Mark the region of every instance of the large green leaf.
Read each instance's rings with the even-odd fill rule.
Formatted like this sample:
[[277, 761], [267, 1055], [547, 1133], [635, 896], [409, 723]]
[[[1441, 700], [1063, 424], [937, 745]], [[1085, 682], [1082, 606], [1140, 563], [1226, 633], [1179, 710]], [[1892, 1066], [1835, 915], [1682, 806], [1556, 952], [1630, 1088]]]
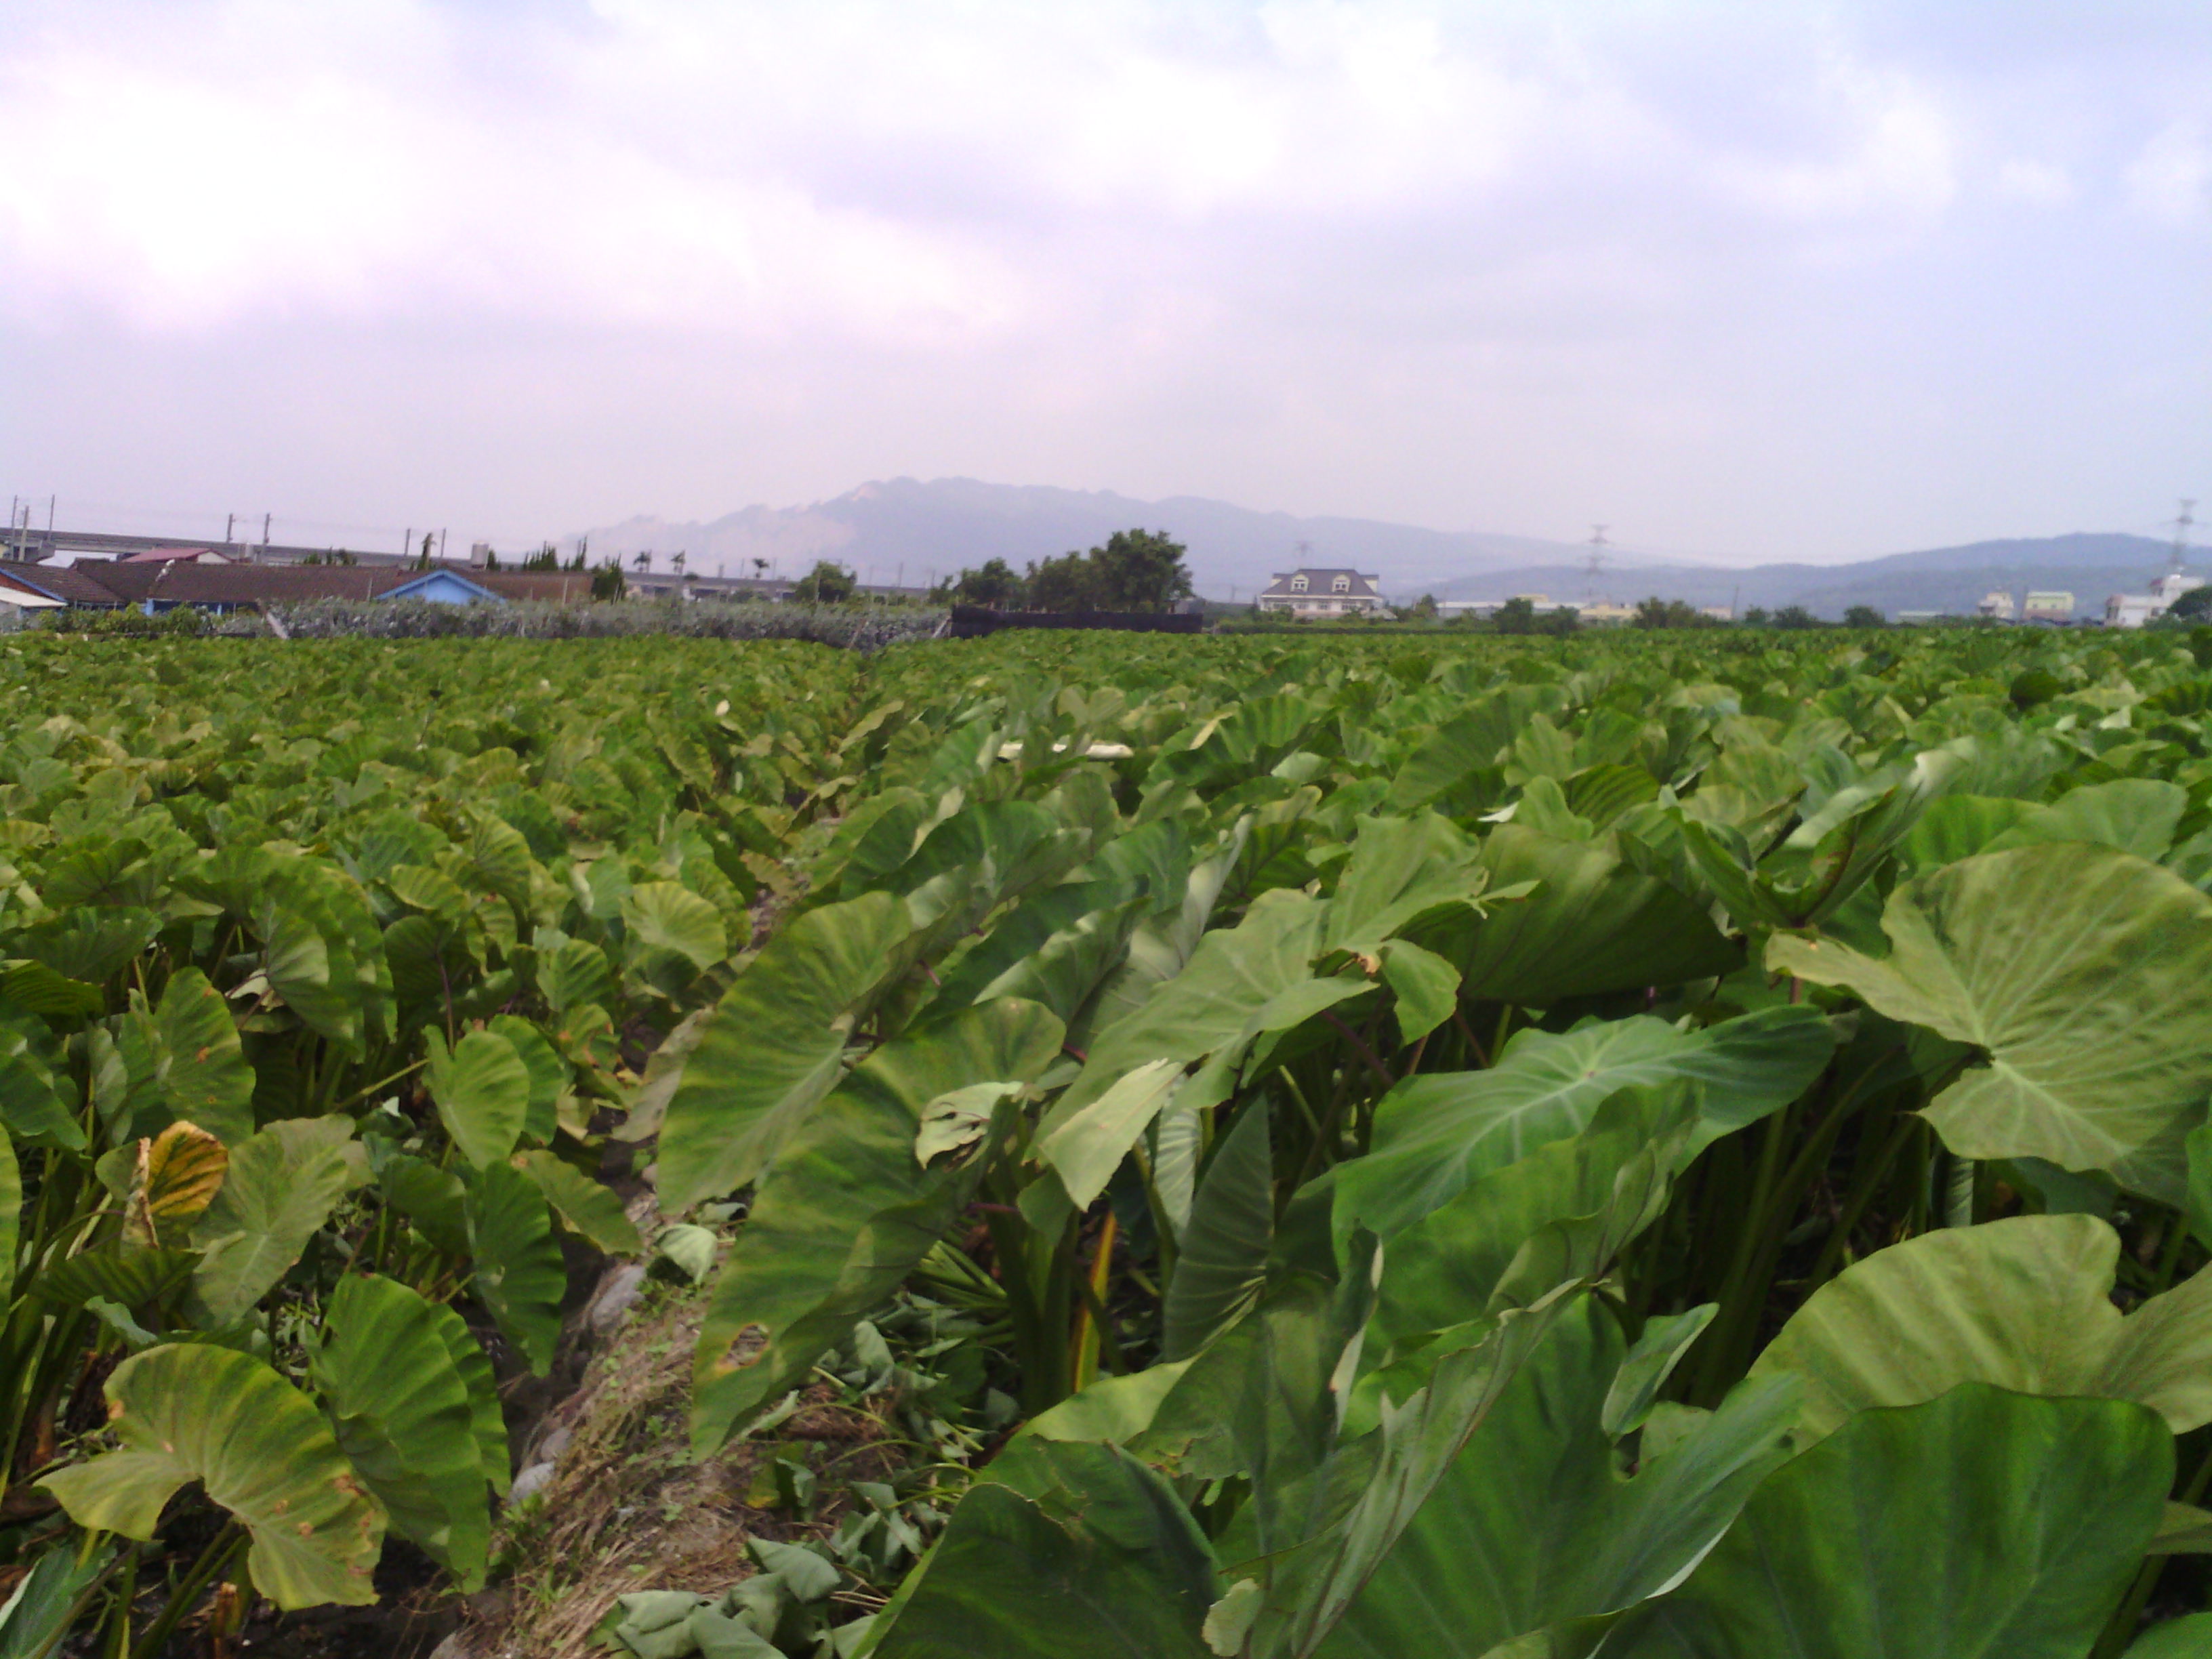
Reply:
[[658, 1152], [658, 1180], [663, 1209], [672, 1213], [757, 1180], [786, 1139], [838, 1080], [854, 1022], [871, 1000], [908, 964], [899, 948], [914, 932], [907, 908], [890, 894], [875, 893], [809, 912], [779, 932], [725, 995], [689, 1060], [662, 1125]]
[[547, 1151], [537, 1150], [517, 1154], [514, 1162], [532, 1177], [562, 1220], [597, 1248], [610, 1254], [628, 1255], [642, 1251], [643, 1241], [617, 1194]]
[[50, 1302], [81, 1306], [99, 1298], [136, 1311], [161, 1302], [188, 1279], [198, 1258], [188, 1249], [143, 1248], [112, 1240], [44, 1265], [28, 1282], [34, 1294]]
[[513, 1470], [507, 1433], [498, 1392], [496, 1377], [489, 1356], [459, 1313], [446, 1304], [430, 1304], [431, 1322], [468, 1392], [473, 1431], [482, 1475], [490, 1493], [504, 1496], [509, 1489]]
[[2173, 1467], [2172, 1439], [2152, 1413], [2123, 1401], [2037, 1399], [1972, 1383], [1918, 1407], [1867, 1413], [1769, 1478], [1685, 1586], [1605, 1644], [1625, 1659], [1865, 1659], [1866, 1655], [1939, 1655], [1950, 1659], [2081, 1659], [2139, 1565], [2159, 1521]]
[[489, 1537], [489, 1510], [469, 1387], [453, 1363], [434, 1305], [406, 1285], [386, 1278], [354, 1275], [342, 1279], [326, 1306], [323, 1345], [313, 1359], [313, 1378], [330, 1412], [340, 1446], [386, 1510], [392, 1528], [423, 1547], [469, 1591], [481, 1585]]
[[1399, 1407], [1386, 1408], [1376, 1428], [1341, 1444], [1270, 1504], [1276, 1537], [1264, 1555], [1246, 1556], [1231, 1573], [1261, 1583], [1262, 1598], [1248, 1649], [1253, 1659], [1302, 1659], [1316, 1651], [1358, 1596], [1547, 1332], [1561, 1305], [1556, 1296], [1534, 1307], [1513, 1310], [1435, 1363], [1429, 1382]]
[[391, 1153], [378, 1173], [378, 1183], [385, 1196], [432, 1245], [453, 1255], [469, 1254], [465, 1186], [459, 1176], [407, 1153]]
[[94, 984], [110, 978], [152, 943], [161, 928], [161, 918], [155, 912], [141, 908], [88, 907], [66, 910], [13, 935], [10, 951], [39, 963], [70, 980]]
[[1063, 1034], [1059, 1020], [1038, 1006], [1008, 998], [988, 1004], [871, 1054], [793, 1133], [768, 1176], [714, 1289], [701, 1330], [695, 1367], [693, 1443], [702, 1453], [720, 1445], [744, 1416], [803, 1380], [811, 1364], [908, 1275], [952, 1222], [981, 1169], [977, 1158], [939, 1158], [925, 1168], [915, 1153], [916, 1137], [931, 1103], [976, 1083], [1018, 1084], [1035, 1079], [1052, 1060]]
[[1617, 1323], [1592, 1297], [1571, 1308], [1480, 1426], [1322, 1651], [1334, 1659], [1395, 1659], [1402, 1654], [1477, 1659], [1504, 1642], [1558, 1623], [1618, 1612], [1669, 1587], [1725, 1529], [1759, 1483], [1789, 1456], [1796, 1389], [1790, 1381], [1746, 1383], [1681, 1442], [1626, 1480], [1601, 1415], [1625, 1358]]
[[1126, 951], [1131, 934], [1155, 900], [1127, 879], [1070, 882], [1037, 893], [1018, 906], [947, 973], [927, 1017], [933, 1018], [998, 996], [1019, 996], [1051, 1008], [1065, 1022], [1072, 1020]]
[[1754, 1374], [1796, 1372], [1807, 1382], [1805, 1426], [1814, 1435], [1830, 1433], [1856, 1412], [1929, 1400], [1965, 1382], [1985, 1382], [2024, 1394], [2126, 1399], [2157, 1410], [2177, 1434], [2212, 1421], [2212, 1270], [2200, 1273], [2123, 1316], [2110, 1298], [2121, 1241], [2108, 1224], [2086, 1214], [2025, 1216], [1932, 1232], [1874, 1253], [1822, 1287], [1793, 1316], [1754, 1364]]
[[198, 969], [186, 967], [172, 975], [147, 1029], [153, 1040], [148, 1079], [169, 1120], [192, 1122], [229, 1147], [253, 1134], [254, 1073], [244, 1056], [240, 1036], [224, 1000]]
[[1990, 1062], [1970, 1069], [1929, 1106], [1928, 1115], [1953, 1152], [1973, 1158], [2037, 1157], [2071, 1170], [2106, 1170], [2136, 1188], [2176, 1205], [2185, 1196], [2182, 1136], [2202, 1118], [2212, 1083], [2212, 1024], [2201, 992], [2212, 974], [2212, 900], [2169, 872], [2112, 848], [2061, 842], [1976, 856], [1898, 887], [1881, 915], [1893, 951], [1880, 961], [1828, 941], [1778, 936], [1766, 952], [1770, 969], [1848, 988], [1881, 1012], [1983, 1048]]
[[308, 858], [254, 847], [226, 848], [185, 877], [185, 890], [207, 896], [249, 923], [262, 942], [264, 970], [274, 992], [308, 1027], [355, 1054], [386, 1030], [392, 987], [382, 933], [358, 884], [330, 865]]
[[1773, 1008], [1688, 1033], [1649, 1016], [1589, 1023], [1562, 1035], [1527, 1029], [1514, 1037], [1489, 1071], [1418, 1074], [1396, 1085], [1376, 1108], [1370, 1152], [1337, 1172], [1336, 1225], [1340, 1237], [1357, 1222], [1388, 1238], [1455, 1196], [1471, 1182], [1587, 1127], [1601, 1102], [1626, 1088], [1682, 1086], [1692, 1092], [1705, 1125], [1698, 1139], [1741, 1127], [1793, 1100], [1815, 1079], [1834, 1049], [1832, 1027], [1816, 1011], [1801, 1006]]
[[247, 1563], [256, 1590], [288, 1609], [329, 1602], [364, 1606], [377, 1599], [371, 1580], [386, 1522], [311, 1402], [259, 1358], [216, 1346], [164, 1345], [123, 1361], [105, 1384], [120, 1447], [41, 1480], [80, 1525], [151, 1540], [165, 1505], [180, 1486], [193, 1480], [246, 1525], [252, 1540]]
[[1060, 1121], [1036, 1142], [1036, 1155], [1056, 1171], [1072, 1202], [1078, 1210], [1087, 1209], [1105, 1188], [1127, 1152], [1173, 1097], [1185, 1077], [1182, 1061], [1164, 1058], [1146, 1063], [1124, 1074], [1110, 1088]]
[[1606, 842], [1568, 842], [1509, 823], [1493, 830], [1482, 854], [1494, 888], [1539, 883], [1527, 900], [1498, 906], [1479, 922], [1455, 919], [1413, 929], [1408, 937], [1458, 966], [1467, 997], [1547, 1007], [1566, 998], [1667, 985], [1731, 970], [1741, 963], [1741, 951], [1720, 935], [1702, 906], [1676, 890], [1631, 867]]
[[1416, 918], [1443, 908], [1474, 905], [1488, 884], [1491, 872], [1482, 865], [1483, 846], [1438, 813], [1425, 812], [1411, 818], [1374, 817], [1363, 820], [1332, 899], [1323, 928], [1322, 947], [1372, 955], [1390, 938]]
[[423, 1033], [428, 1057], [424, 1079], [448, 1134], [471, 1164], [480, 1169], [505, 1158], [512, 1152], [527, 1119], [531, 1104], [532, 1076], [522, 1057], [505, 1037], [485, 1030], [468, 1032], [450, 1050], [434, 1028]]
[[1539, 711], [1560, 715], [1567, 702], [1564, 691], [1557, 686], [1512, 685], [1503, 687], [1439, 726], [1413, 749], [1393, 779], [1389, 802], [1395, 811], [1421, 805], [1447, 795], [1476, 773], [1498, 766], [1506, 752]]
[[1626, 1177], [1632, 1183], [1645, 1178], [1638, 1158], [1656, 1143], [1675, 1144], [1684, 1127], [1685, 1107], [1676, 1096], [1631, 1089], [1609, 1097], [1583, 1132], [1546, 1144], [1523, 1159], [1481, 1175], [1449, 1200], [1389, 1237], [1373, 1329], [1377, 1361], [1486, 1310], [1528, 1243], [1547, 1227], [1606, 1211]]
[[345, 1117], [281, 1121], [231, 1147], [224, 1182], [192, 1230], [192, 1241], [203, 1254], [193, 1272], [195, 1294], [205, 1315], [214, 1324], [226, 1323], [255, 1304], [288, 1272], [349, 1185], [352, 1170], [345, 1153], [355, 1126]]
[[502, 1332], [521, 1353], [532, 1371], [542, 1376], [550, 1366], [561, 1326], [561, 1304], [566, 1287], [565, 1268], [545, 1198], [532, 1178], [503, 1161], [478, 1170], [468, 1189], [465, 1209], [475, 1289]]
[[79, 1151], [88, 1144], [84, 1128], [77, 1121], [70, 1097], [75, 1091], [65, 1073], [57, 1073], [60, 1057], [42, 1023], [21, 1017], [10, 1018], [9, 1010], [0, 1007], [0, 1122], [17, 1139]]
[[653, 882], [634, 886], [622, 898], [622, 915], [632, 942], [647, 953], [667, 953], [682, 958], [700, 971], [724, 959], [728, 949], [722, 918], [711, 903], [677, 882]]
[[560, 1099], [571, 1081], [568, 1066], [550, 1040], [535, 1024], [517, 1016], [501, 1013], [489, 1021], [489, 1030], [508, 1042], [523, 1063], [530, 1077], [530, 1095], [522, 1132], [523, 1139], [542, 1144], [552, 1142], [557, 1129]]
[[1318, 950], [1327, 906], [1300, 893], [1275, 890], [1262, 896], [1237, 927], [1206, 933], [1179, 974], [1157, 985], [1143, 1008], [1115, 1024], [1090, 1051], [1083, 1072], [1046, 1116], [1041, 1132], [1048, 1136], [1138, 1067], [1162, 1060], [1210, 1060], [1190, 1085], [1206, 1104], [1226, 1097], [1228, 1071], [1261, 1033], [1286, 1030], [1335, 1003], [1369, 991], [1370, 983], [1358, 975], [1316, 980], [1309, 966]]
[[1266, 1100], [1249, 1102], [1211, 1161], [1199, 1187], [1162, 1312], [1162, 1355], [1168, 1362], [1188, 1358], [1240, 1316], [1258, 1294], [1264, 1281], [1273, 1238], [1273, 1165]]
[[963, 1496], [939, 1544], [881, 1619], [888, 1626], [870, 1650], [874, 1659], [1208, 1659], [1201, 1629], [1217, 1593], [1212, 1553], [1173, 1490], [1141, 1464], [1114, 1447], [1035, 1440], [1018, 1457], [1006, 1454]]

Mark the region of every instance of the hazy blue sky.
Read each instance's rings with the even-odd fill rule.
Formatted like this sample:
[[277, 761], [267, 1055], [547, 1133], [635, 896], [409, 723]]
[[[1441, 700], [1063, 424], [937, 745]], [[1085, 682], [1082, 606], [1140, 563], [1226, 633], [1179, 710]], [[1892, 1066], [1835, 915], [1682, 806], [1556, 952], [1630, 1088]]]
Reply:
[[647, 512], [683, 519], [830, 496], [871, 477], [964, 475], [1577, 538], [1601, 519], [1621, 544], [1723, 557], [1851, 557], [1982, 537], [2156, 526], [2183, 494], [2212, 498], [2212, 3], [933, 3], [210, 0], [205, 4], [8, 0], [0, 26], [0, 489], [60, 496], [64, 520], [202, 532], [234, 510], [313, 542], [434, 525], [511, 542]]

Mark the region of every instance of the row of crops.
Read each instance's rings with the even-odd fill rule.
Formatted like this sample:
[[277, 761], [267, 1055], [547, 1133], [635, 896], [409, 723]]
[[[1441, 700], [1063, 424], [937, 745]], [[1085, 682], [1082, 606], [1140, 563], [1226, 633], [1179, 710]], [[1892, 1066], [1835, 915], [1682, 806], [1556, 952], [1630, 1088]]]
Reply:
[[[514, 1382], [547, 1368], [593, 1262], [719, 1241], [693, 1366], [691, 1449], [719, 1456], [902, 1330], [902, 1363], [960, 1346], [975, 1374], [927, 1401], [960, 1456], [866, 1559], [826, 1538], [763, 1545], [760, 1580], [714, 1596], [643, 1586], [607, 1610], [602, 1642], [643, 1658], [1457, 1655], [1509, 1659], [2212, 1653], [2203, 1603], [2212, 1454], [2212, 673], [2179, 635], [1284, 641], [1062, 635], [902, 646], [870, 657], [790, 641], [23, 641], [0, 646], [11, 727], [0, 747], [0, 1396], [11, 1454], [0, 1475], [0, 1652], [155, 1656], [222, 1640], [251, 1607], [369, 1603], [405, 1551], [468, 1593], [502, 1575]], [[863, 1388], [913, 1389], [912, 1368], [862, 1358]]]

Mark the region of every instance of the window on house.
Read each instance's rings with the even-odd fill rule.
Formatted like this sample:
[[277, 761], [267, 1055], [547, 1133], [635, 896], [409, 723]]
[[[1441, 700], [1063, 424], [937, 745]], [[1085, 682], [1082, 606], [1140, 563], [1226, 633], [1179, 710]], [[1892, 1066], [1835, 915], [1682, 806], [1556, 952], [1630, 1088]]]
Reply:
[[1333, 580], [1332, 591], [1340, 593], [1347, 592], [1350, 589], [1350, 580], [1347, 576], [1339, 575]]
[[1309, 586], [1308, 578], [1302, 574], [1292, 577], [1291, 582], [1291, 588], [1293, 592], [1304, 592]]

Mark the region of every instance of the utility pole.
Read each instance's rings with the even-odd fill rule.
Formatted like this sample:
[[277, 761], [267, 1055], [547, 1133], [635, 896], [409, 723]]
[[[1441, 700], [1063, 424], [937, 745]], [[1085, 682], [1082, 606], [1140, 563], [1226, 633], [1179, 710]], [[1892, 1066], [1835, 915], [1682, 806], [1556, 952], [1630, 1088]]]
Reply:
[[260, 562], [264, 563], [268, 562], [270, 538], [270, 529], [273, 514], [264, 511], [264, 532], [261, 547]]
[[2179, 514], [2172, 522], [2175, 532], [2170, 562], [2171, 570], [2178, 574], [2183, 570], [2186, 556], [2188, 532], [2195, 522], [2192, 514], [2196, 501], [2192, 498], [2180, 499]]
[[1588, 543], [1592, 550], [1588, 558], [1586, 569], [1588, 579], [1585, 599], [1594, 604], [1597, 598], [1597, 584], [1601, 574], [1605, 556], [1604, 550], [1609, 545], [1606, 534], [1608, 526], [1602, 524], [1593, 526], [1593, 533]]
[[47, 532], [50, 543], [53, 532], [55, 518], [56, 497], [50, 493]]
[[403, 533], [402, 561], [404, 564], [410, 555], [412, 549], [412, 532], [410, 525]]
[[447, 530], [444, 526], [439, 532], [437, 547], [437, 557], [441, 563], [446, 556], [446, 549]]
[[233, 538], [233, 531], [236, 514], [227, 514], [224, 543], [226, 546], [231, 544]]

